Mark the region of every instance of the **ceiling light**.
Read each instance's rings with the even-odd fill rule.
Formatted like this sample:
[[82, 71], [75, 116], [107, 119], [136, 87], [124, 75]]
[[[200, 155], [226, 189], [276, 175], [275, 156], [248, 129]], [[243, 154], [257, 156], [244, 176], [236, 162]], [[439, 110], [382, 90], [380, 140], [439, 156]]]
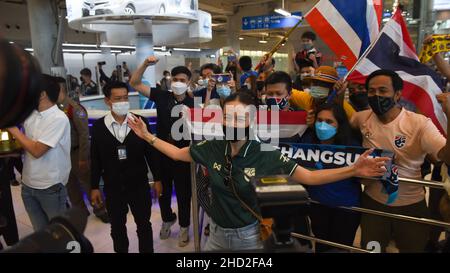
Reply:
[[64, 46], [71, 47], [81, 47], [85, 48], [88, 47], [93, 48], [97, 48], [97, 45], [95, 44], [78, 44], [66, 43], [61, 44]]
[[239, 37], [239, 40], [244, 40], [244, 38], [243, 37]]
[[274, 11], [277, 13], [286, 17], [290, 17], [291, 15], [291, 13], [286, 10], [285, 9], [284, 0], [282, 0], [282, 7], [280, 8], [275, 9]]
[[68, 53], [101, 53], [101, 50], [95, 50], [79, 49], [63, 49], [63, 52]]
[[273, 10], [277, 13], [286, 17], [290, 17], [291, 15], [291, 13], [283, 9], [279, 9], [280, 8]]
[[178, 51], [190, 51], [195, 52], [199, 52], [202, 50], [199, 48], [173, 48], [173, 50]]
[[128, 46], [112, 45], [100, 45], [101, 48], [109, 48], [124, 49], [131, 49], [135, 50], [137, 48], [134, 46]]

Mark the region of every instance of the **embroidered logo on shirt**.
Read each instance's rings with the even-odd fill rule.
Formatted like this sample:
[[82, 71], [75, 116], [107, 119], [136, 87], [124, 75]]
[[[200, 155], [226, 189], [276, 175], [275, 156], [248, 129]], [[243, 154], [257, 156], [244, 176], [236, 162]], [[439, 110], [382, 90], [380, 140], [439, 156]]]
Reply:
[[245, 174], [244, 179], [248, 182], [250, 182], [250, 177], [254, 177], [256, 175], [256, 171], [255, 168], [245, 168], [244, 171]]
[[221, 164], [217, 164], [216, 161], [213, 165], [213, 169], [215, 169], [219, 171], [221, 170]]
[[401, 148], [405, 146], [406, 141], [406, 137], [402, 135], [399, 135], [395, 136], [395, 138], [394, 143], [397, 148]]
[[280, 156], [280, 160], [281, 160], [286, 163], [287, 162], [291, 161], [290, 160], [289, 158], [282, 154]]

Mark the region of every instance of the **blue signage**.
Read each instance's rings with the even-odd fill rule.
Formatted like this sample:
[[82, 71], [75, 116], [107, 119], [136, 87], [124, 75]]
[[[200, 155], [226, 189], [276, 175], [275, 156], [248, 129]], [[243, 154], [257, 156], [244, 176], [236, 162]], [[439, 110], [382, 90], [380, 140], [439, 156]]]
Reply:
[[282, 15], [278, 14], [274, 14], [257, 16], [242, 17], [242, 29], [245, 30], [266, 29], [270, 29], [289, 28], [294, 27], [297, 22], [298, 22], [299, 18], [293, 16], [302, 16], [302, 12], [293, 12], [291, 17], [286, 17]]

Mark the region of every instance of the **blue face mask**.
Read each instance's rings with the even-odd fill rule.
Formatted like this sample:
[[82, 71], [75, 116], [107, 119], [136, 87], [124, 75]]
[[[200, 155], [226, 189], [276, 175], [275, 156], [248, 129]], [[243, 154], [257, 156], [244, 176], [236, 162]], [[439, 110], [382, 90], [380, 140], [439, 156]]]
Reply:
[[225, 98], [229, 96], [231, 94], [231, 90], [228, 86], [224, 85], [220, 86], [218, 86], [216, 87], [216, 91], [221, 98]]
[[319, 140], [323, 141], [328, 140], [332, 138], [336, 135], [337, 131], [337, 128], [325, 122], [316, 122], [315, 124], [315, 128], [316, 134]]
[[288, 100], [286, 97], [282, 98], [272, 97], [267, 97], [265, 101], [267, 106], [279, 106], [277, 107], [281, 110], [285, 109], [288, 105]]

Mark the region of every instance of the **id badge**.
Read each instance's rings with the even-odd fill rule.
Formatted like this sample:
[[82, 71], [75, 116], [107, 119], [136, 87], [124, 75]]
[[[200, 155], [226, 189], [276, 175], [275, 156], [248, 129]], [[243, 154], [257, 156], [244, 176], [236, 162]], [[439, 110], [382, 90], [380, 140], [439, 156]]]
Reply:
[[120, 161], [128, 159], [127, 158], [127, 151], [126, 146], [118, 146], [117, 149], [118, 158]]

